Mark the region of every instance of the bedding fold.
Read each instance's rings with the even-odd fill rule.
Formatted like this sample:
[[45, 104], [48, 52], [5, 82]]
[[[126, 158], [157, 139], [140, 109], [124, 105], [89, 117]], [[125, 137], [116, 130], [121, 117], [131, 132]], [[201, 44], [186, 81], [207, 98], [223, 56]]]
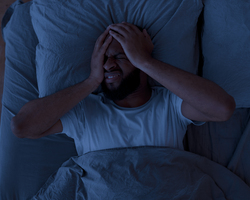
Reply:
[[52, 175], [46, 183], [31, 200], [46, 199], [51, 199], [55, 200], [64, 199], [110, 199], [156, 199], [204, 199], [238, 199], [236, 200], [247, 199], [250, 195], [250, 189], [241, 179], [224, 167], [205, 158], [191, 153], [175, 149], [160, 147], [139, 147], [135, 148], [126, 148], [110, 149], [99, 151], [91, 152], [78, 157], [74, 157], [65, 162], [54, 175]]

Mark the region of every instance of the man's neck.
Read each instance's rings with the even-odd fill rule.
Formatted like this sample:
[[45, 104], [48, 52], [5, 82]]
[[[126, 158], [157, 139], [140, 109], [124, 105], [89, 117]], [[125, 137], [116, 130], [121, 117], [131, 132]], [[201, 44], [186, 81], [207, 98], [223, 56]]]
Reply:
[[139, 88], [133, 93], [128, 96], [124, 99], [119, 101], [114, 101], [114, 103], [121, 107], [132, 108], [138, 107], [143, 105], [149, 101], [152, 95], [152, 89], [149, 87], [145, 87], [147, 88]]

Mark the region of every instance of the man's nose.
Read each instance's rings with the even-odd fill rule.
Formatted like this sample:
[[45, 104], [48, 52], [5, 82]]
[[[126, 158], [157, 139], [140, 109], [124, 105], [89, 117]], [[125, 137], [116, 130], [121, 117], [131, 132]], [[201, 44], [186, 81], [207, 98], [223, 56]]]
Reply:
[[107, 71], [111, 71], [117, 67], [117, 65], [114, 58], [107, 58], [107, 60], [103, 67], [105, 67], [103, 68]]

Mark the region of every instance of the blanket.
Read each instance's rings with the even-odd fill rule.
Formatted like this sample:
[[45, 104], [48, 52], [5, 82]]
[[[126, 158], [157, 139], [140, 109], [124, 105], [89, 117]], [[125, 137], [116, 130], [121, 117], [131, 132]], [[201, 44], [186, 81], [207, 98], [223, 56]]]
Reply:
[[131, 148], [126, 148], [110, 149], [92, 152], [87, 153], [81, 156], [71, 158], [62, 165], [56, 173], [51, 176], [45, 184], [31, 200], [50, 199], [56, 200], [69, 199], [100, 199], [104, 200], [119, 199], [141, 199], [145, 200], [148, 199], [152, 200], [161, 199], [200, 199], [204, 200], [209, 199], [249, 199], [250, 195], [250, 188], [237, 176], [226, 168], [204, 157], [188, 152], [170, 148], [162, 147], [135, 147]]

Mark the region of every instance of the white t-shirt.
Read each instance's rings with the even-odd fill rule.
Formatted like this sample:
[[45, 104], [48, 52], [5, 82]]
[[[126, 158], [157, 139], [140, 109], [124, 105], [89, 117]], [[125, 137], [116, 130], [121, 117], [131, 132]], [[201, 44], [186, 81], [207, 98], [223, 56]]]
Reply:
[[106, 98], [103, 93], [97, 95], [91, 94], [82, 101], [74, 108], [61, 118], [63, 129], [63, 133], [74, 139], [77, 151], [79, 155], [92, 151], [123, 147], [146, 146], [166, 146], [183, 150], [183, 139], [187, 129], [187, 125], [193, 123], [196, 125], [202, 125], [202, 122], [194, 122], [184, 117], [181, 111], [181, 105], [183, 100], [165, 88], [161, 87], [152, 87], [152, 95], [149, 101], [140, 107], [132, 108], [125, 108], [117, 105], [112, 101]]

